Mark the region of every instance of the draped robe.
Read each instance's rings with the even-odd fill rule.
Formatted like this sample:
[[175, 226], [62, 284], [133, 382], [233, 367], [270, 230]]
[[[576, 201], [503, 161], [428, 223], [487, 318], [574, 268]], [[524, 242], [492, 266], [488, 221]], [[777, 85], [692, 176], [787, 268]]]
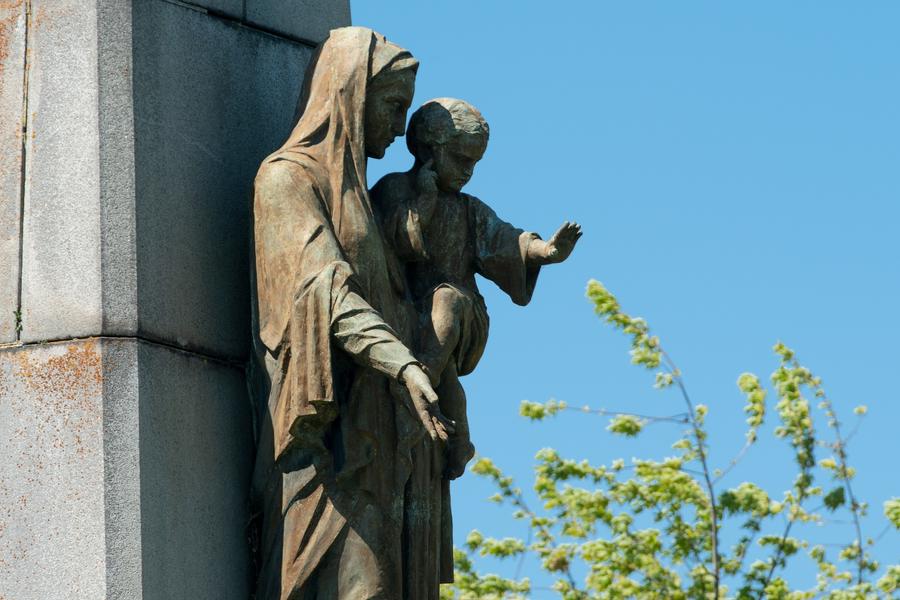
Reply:
[[[417, 64], [410, 54], [367, 28], [351, 27], [333, 30], [310, 64], [298, 111], [300, 118], [284, 146], [264, 161], [255, 179], [253, 200], [257, 353], [266, 373], [266, 406], [262, 418], [253, 484], [254, 507], [261, 516], [257, 599], [274, 600], [437, 598], [438, 574], [424, 580], [411, 569], [408, 540], [416, 537], [422, 511], [407, 499], [414, 471], [429, 474], [439, 452], [409, 408], [408, 394], [396, 381], [403, 368], [416, 361], [402, 341], [409, 338], [401, 281], [391, 277], [389, 257], [371, 208], [366, 187], [363, 116], [366, 88], [373, 77], [385, 69], [414, 69]], [[428, 560], [446, 565], [450, 554], [436, 548]], [[433, 590], [417, 596], [416, 588]]]
[[540, 237], [535, 233], [525, 231], [501, 220], [492, 209], [476, 197], [463, 193], [441, 193], [427, 225], [421, 222], [413, 172], [387, 174], [371, 190], [374, 209], [387, 241], [400, 260], [404, 263], [411, 296], [422, 314], [421, 319], [429, 319], [426, 299], [440, 287], [452, 287], [465, 299], [467, 308], [460, 317], [461, 336], [454, 354], [457, 372], [462, 376], [473, 372], [487, 345], [489, 322], [487, 310], [475, 278], [476, 273], [495, 283], [517, 305], [526, 306], [532, 298], [541, 266], [529, 264], [527, 257], [529, 244]]

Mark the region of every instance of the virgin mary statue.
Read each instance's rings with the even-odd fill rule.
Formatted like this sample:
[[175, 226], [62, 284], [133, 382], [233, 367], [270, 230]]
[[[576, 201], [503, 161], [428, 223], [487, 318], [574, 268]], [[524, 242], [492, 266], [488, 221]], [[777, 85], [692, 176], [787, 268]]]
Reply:
[[267, 376], [267, 405], [263, 415], [253, 483], [253, 499], [261, 520], [257, 600], [398, 599], [411, 597], [405, 585], [411, 522], [410, 507], [403, 497], [413, 468], [412, 448], [441, 443], [453, 426], [442, 418], [426, 374], [404, 344], [402, 288], [373, 216], [366, 184], [366, 156], [379, 158], [396, 136], [403, 133], [418, 64], [411, 54], [366, 28], [349, 27], [332, 31], [310, 64], [298, 108], [299, 119], [285, 144], [262, 162], [255, 181], [253, 205], [257, 350]]

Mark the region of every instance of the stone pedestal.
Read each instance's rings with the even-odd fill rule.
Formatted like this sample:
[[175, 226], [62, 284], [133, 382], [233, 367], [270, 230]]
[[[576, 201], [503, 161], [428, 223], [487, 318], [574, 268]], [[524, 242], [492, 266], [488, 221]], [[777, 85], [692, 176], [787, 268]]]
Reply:
[[252, 577], [246, 531], [248, 486], [254, 446], [252, 416], [245, 375], [249, 353], [249, 210], [252, 180], [260, 161], [280, 144], [290, 128], [301, 80], [314, 46], [333, 27], [349, 24], [348, 0], [210, 0], [191, 3], [168, 0], [23, 0], [0, 3], [0, 554], [0, 598], [20, 600], [66, 598], [248, 599]]

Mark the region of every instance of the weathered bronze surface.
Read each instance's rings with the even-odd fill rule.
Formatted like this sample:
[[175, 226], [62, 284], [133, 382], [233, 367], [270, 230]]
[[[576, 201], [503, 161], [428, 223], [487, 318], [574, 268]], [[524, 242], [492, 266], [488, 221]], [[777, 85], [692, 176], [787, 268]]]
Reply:
[[366, 178], [367, 157], [380, 158], [396, 136], [403, 134], [418, 64], [412, 55], [367, 28], [351, 27], [333, 30], [310, 65], [298, 108], [298, 120], [286, 143], [262, 163], [254, 184], [255, 292], [259, 356], [266, 374], [266, 393], [253, 486], [255, 508], [260, 517], [258, 599], [438, 599], [439, 583], [453, 580], [449, 480], [458, 477], [473, 455], [460, 376], [472, 372], [485, 347], [488, 327], [487, 313], [473, 276], [478, 272], [499, 285], [518, 304], [528, 303], [541, 265], [565, 260], [581, 235], [578, 225], [565, 223], [548, 243], [500, 220], [488, 206], [461, 191], [485, 149], [489, 130], [479, 112], [463, 101], [444, 99], [428, 102], [412, 118], [407, 141], [416, 161], [409, 172], [388, 175], [368, 194]]
[[426, 366], [439, 397], [441, 411], [457, 423], [455, 434], [451, 436], [445, 474], [450, 480], [460, 476], [475, 450], [469, 438], [465, 394], [458, 377], [473, 372], [486, 346], [489, 321], [486, 306], [475, 281], [476, 273], [496, 283], [516, 304], [525, 305], [530, 301], [541, 265], [565, 261], [582, 233], [577, 223], [564, 223], [548, 243], [541, 240], [537, 234], [523, 231], [501, 220], [490, 207], [475, 197], [461, 192], [486, 150], [490, 129], [478, 109], [461, 100], [443, 97], [427, 102], [412, 115], [406, 141], [415, 161], [410, 171], [386, 175], [372, 188], [371, 197], [389, 247], [404, 264], [409, 294], [418, 314], [415, 353]]

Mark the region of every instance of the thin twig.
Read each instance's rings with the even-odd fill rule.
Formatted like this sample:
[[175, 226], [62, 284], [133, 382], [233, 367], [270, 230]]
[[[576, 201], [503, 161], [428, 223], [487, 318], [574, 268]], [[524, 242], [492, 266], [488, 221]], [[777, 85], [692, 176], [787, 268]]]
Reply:
[[845, 444], [849, 442], [858, 432], [862, 423], [862, 417], [861, 415], [857, 417], [857, 421], [853, 428], [850, 432], [844, 439]]
[[[788, 520], [776, 553], [772, 560], [769, 571], [761, 587], [759, 599], [761, 600], [766, 588], [770, 583], [781, 557], [785, 543], [795, 522], [792, 518], [788, 517]], [[805, 498], [805, 495], [798, 497], [797, 507], [799, 507], [802, 502]]]
[[603, 409], [594, 409], [587, 407], [581, 407], [567, 406], [563, 409], [590, 414], [595, 414], [603, 416], [628, 416], [644, 420], [649, 423], [656, 422], [673, 422], [683, 424], [689, 424], [689, 419], [687, 413], [680, 413], [669, 416], [655, 416], [623, 411], [614, 411]]
[[[740, 559], [738, 569], [734, 572], [742, 572], [744, 563], [749, 553], [749, 551], [759, 532], [759, 529], [752, 531], [747, 541], [747, 543], [744, 549], [744, 552]], [[761, 523], [759, 527], [761, 528]]]
[[[516, 569], [515, 574], [515, 579], [519, 579], [521, 575], [521, 571], [524, 565], [525, 558], [527, 553], [523, 552], [519, 559]], [[527, 549], [530, 545], [532, 540], [533, 533], [531, 528], [529, 525], [528, 529], [525, 544]]]
[[887, 524], [882, 530], [876, 537], [872, 538], [872, 545], [877, 544], [887, 533], [887, 532], [891, 530], [891, 524]]
[[[516, 493], [514, 489], [512, 500], [513, 504], [525, 512], [531, 518], [532, 526], [538, 518], [536, 514], [530, 509], [522, 496], [521, 492]], [[569, 564], [567, 562], [564, 572], [573, 591], [581, 595], [571, 571]], [[552, 540], [553, 536], [547, 527], [543, 525], [538, 526], [545, 539]]]
[[856, 533], [858, 549], [857, 566], [857, 585], [862, 584], [865, 565], [865, 556], [863, 542], [863, 537], [859, 515], [859, 504], [856, 499], [850, 483], [850, 474], [847, 462], [846, 442], [842, 438], [839, 422], [832, 403], [819, 384], [814, 388], [822, 391], [821, 401], [824, 403], [824, 407], [829, 418], [829, 425], [835, 432], [835, 451], [839, 460], [839, 466], [841, 479], [850, 502], [850, 509]]
[[714, 478], [713, 483], [717, 483], [729, 473], [744, 457], [754, 442], [748, 439], [739, 451], [731, 460], [728, 465], [719, 475]]
[[718, 520], [714, 486], [706, 458], [706, 448], [701, 431], [696, 419], [694, 407], [683, 381], [680, 371], [667, 353], [660, 346], [659, 351], [666, 362], [688, 408], [688, 414], [698, 448], [698, 451], [709, 500], [711, 517], [710, 526], [714, 587], [713, 594], [715, 600], [719, 600], [720, 572], [718, 549]]
[[[703, 472], [699, 470], [692, 469], [688, 469], [683, 467], [676, 468], [672, 467], [667, 467], [673, 470], [679, 470], [683, 472], [702, 477], [703, 476]], [[636, 469], [638, 465], [632, 465], [625, 465], [615, 471], [617, 472], [629, 471]]]
[[[794, 524], [796, 522], [792, 516], [785, 515], [786, 525], [780, 541], [765, 579], [762, 584], [758, 598], [762, 600], [766, 588], [770, 583], [776, 569], [781, 561], [787, 539]], [[802, 509], [802, 504], [808, 497], [804, 488], [800, 488], [796, 502], [796, 506], [798, 511]], [[801, 464], [801, 473], [804, 468]]]

